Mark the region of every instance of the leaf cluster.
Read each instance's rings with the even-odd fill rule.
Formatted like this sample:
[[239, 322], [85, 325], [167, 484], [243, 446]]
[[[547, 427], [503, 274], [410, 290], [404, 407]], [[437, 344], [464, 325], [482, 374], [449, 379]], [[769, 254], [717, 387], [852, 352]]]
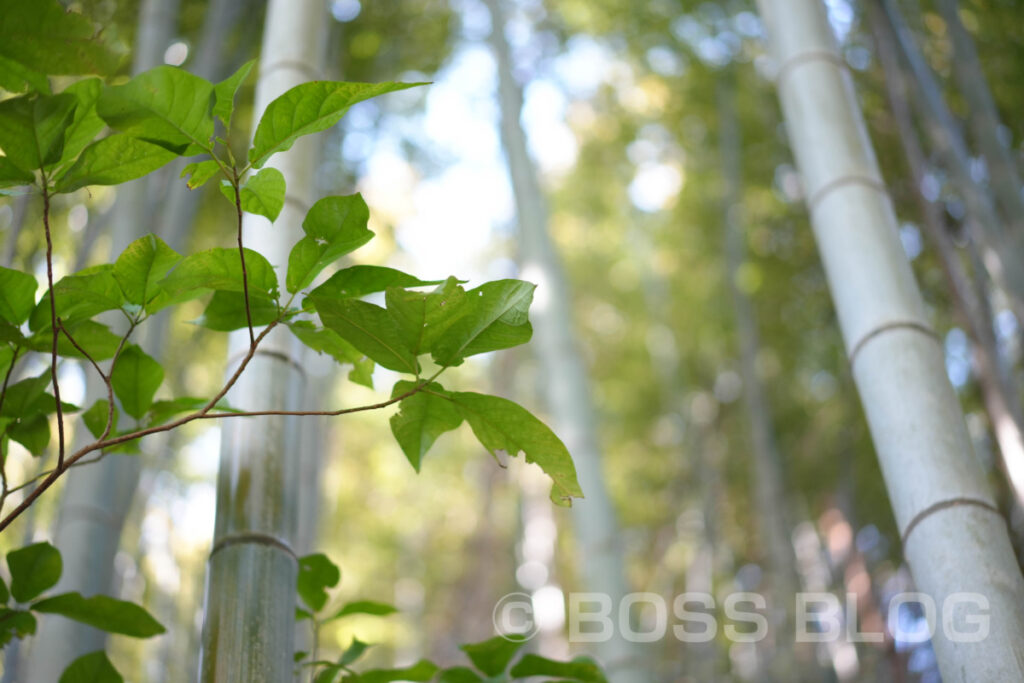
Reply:
[[[138, 638], [148, 638], [164, 633], [165, 629], [142, 606], [103, 595], [84, 597], [79, 592], [69, 592], [43, 597], [43, 593], [57, 584], [63, 572], [63, 563], [59, 551], [48, 542], [39, 542], [8, 552], [6, 558], [10, 579], [10, 585], [0, 577], [0, 646], [36, 633], [38, 614], [56, 614], [107, 632]], [[82, 656], [71, 663], [60, 679], [60, 683], [85, 680], [106, 683], [118, 682], [122, 679], [101, 650]]]

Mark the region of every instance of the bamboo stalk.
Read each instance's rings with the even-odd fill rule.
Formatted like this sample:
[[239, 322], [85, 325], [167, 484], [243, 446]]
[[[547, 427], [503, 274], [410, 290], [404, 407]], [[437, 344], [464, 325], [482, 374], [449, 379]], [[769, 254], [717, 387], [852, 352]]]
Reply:
[[956, 0], [938, 0], [937, 7], [946, 23], [953, 48], [953, 64], [956, 81], [969, 106], [969, 123], [974, 140], [983, 154], [988, 166], [988, 176], [997, 201], [1013, 231], [1018, 234], [1024, 230], [1024, 199], [1021, 194], [1022, 185], [1018, 168], [1009, 148], [999, 137], [1000, 130], [1005, 130], [979, 59], [973, 39], [961, 21]]
[[958, 254], [942, 209], [937, 202], [926, 199], [920, 190], [926, 176], [927, 162], [913, 126], [906, 96], [906, 80], [899, 66], [892, 37], [879, 6], [869, 2], [868, 13], [880, 57], [886, 76], [886, 85], [894, 120], [915, 187], [914, 194], [920, 207], [924, 229], [935, 247], [952, 295], [955, 308], [973, 342], [974, 363], [987, 413], [1000, 451], [1002, 468], [1007, 478], [1018, 507], [1024, 506], [1024, 422], [1021, 417], [1019, 401], [1012, 379], [1001, 361], [984, 290], [980, 287], [972, 287], [971, 280]]
[[[316, 495], [316, 491], [302, 490], [304, 460], [308, 455], [301, 446], [298, 417], [267, 416], [223, 424], [214, 542], [210, 557], [200, 664], [200, 681], [238, 681], [275, 683], [292, 679], [294, 636], [295, 585], [297, 569], [295, 543], [299, 531], [300, 497]], [[257, 120], [270, 101], [292, 87], [318, 77], [326, 22], [323, 0], [273, 0], [268, 4], [253, 119]], [[284, 264], [313, 197], [316, 139], [309, 137], [299, 140], [289, 152], [275, 156], [273, 165], [285, 175], [288, 198], [275, 225], [247, 214], [243, 230], [246, 245], [266, 255], [272, 263]], [[302, 409], [305, 376], [296, 354], [296, 346], [285, 329], [273, 329], [228, 398], [238, 409]], [[229, 337], [229, 357], [237, 358], [250, 348], [249, 330], [240, 330]]]
[[[514, 194], [523, 277], [538, 282], [537, 299], [531, 313], [535, 336], [532, 346], [540, 360], [546, 404], [553, 417], [557, 430], [572, 454], [585, 499], [575, 504], [572, 519], [580, 546], [581, 567], [585, 590], [606, 594], [611, 600], [613, 621], [617, 616], [621, 599], [628, 591], [616, 512], [608, 492], [601, 466], [602, 454], [597, 435], [597, 425], [585, 367], [578, 351], [572, 321], [569, 289], [558, 254], [549, 236], [547, 211], [535, 166], [527, 151], [526, 138], [520, 122], [523, 94], [513, 75], [510, 51], [504, 36], [505, 19], [499, 0], [486, 0], [492, 19], [491, 44], [498, 66], [501, 137]], [[647, 680], [636, 650], [616, 625], [609, 640], [600, 644], [600, 657], [617, 683], [638, 683]]]
[[[943, 618], [937, 623], [933, 643], [945, 681], [999, 681], [1024, 679], [1024, 615], [1024, 580], [1013, 555], [1004, 521], [994, 504], [979, 461], [973, 455], [960, 407], [945, 372], [943, 349], [926, 318], [921, 297], [897, 235], [897, 223], [854, 94], [849, 72], [837, 49], [824, 8], [819, 0], [761, 0], [760, 4], [778, 71], [778, 90], [792, 146], [805, 183], [809, 209], [849, 357], [903, 541], [904, 553], [919, 588], [934, 600], [938, 610], [949, 609], [953, 624], [963, 632], [968, 615], [985, 614], [986, 637], [968, 643]], [[965, 592], [986, 603], [984, 609], [963, 596]]]

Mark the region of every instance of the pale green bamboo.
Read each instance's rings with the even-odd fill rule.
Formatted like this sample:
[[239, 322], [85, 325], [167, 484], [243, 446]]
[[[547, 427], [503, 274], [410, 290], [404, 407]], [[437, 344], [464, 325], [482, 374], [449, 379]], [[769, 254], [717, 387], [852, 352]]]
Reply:
[[[76, 591], [86, 595], [117, 593], [114, 559], [119, 548], [124, 525], [141, 473], [141, 461], [137, 456], [109, 454], [96, 464], [69, 472], [60, 503], [60, 510], [54, 532], [54, 543], [61, 553], [65, 569], [55, 591]], [[38, 634], [30, 651], [25, 681], [57, 681], [68, 664], [83, 654], [104, 648], [108, 636], [104, 631], [58, 616], [41, 616]], [[139, 9], [138, 38], [132, 65], [133, 73], [139, 73], [162, 63], [163, 53], [176, 31], [179, 0], [144, 0]], [[118, 188], [110, 232], [111, 252], [116, 254], [142, 233], [139, 226], [144, 225], [145, 206], [150, 195], [148, 179], [139, 179]], [[88, 401], [105, 396], [106, 390], [99, 378], [86, 366]], [[86, 432], [76, 439], [82, 443], [90, 437]], [[142, 338], [136, 338], [136, 342], [146, 344]], [[114, 319], [115, 328], [122, 320]]]
[[1000, 136], [1001, 131], [1007, 130], [1002, 122], [983, 69], [972, 37], [960, 19], [957, 0], [939, 0], [936, 4], [946, 24], [953, 49], [953, 64], [956, 81], [969, 107], [969, 123], [976, 144], [983, 154], [988, 166], [989, 181], [999, 204], [1013, 232], [1019, 234], [1024, 231], [1024, 198], [1021, 193], [1022, 187], [1020, 174], [1010, 146], [1004, 143]]
[[[297, 537], [300, 526], [300, 497], [316, 495], [316, 491], [303, 490], [306, 451], [300, 446], [300, 426], [295, 418], [276, 416], [230, 421], [223, 425], [214, 542], [210, 558], [199, 677], [205, 682], [237, 681], [276, 683], [292, 679]], [[267, 12], [253, 120], [257, 120], [270, 101], [300, 83], [318, 78], [327, 19], [323, 0], [271, 0]], [[313, 199], [316, 140], [307, 136], [288, 152], [275, 156], [271, 163], [285, 175], [288, 191], [284, 208], [275, 224], [247, 215], [244, 225], [245, 242], [283, 270], [291, 247], [300, 235], [300, 224]], [[302, 409], [305, 377], [294, 342], [284, 329], [271, 332], [227, 399], [241, 409]], [[231, 366], [249, 347], [248, 331], [231, 334], [229, 345]]]
[[523, 277], [539, 284], [531, 316], [534, 327], [533, 349], [538, 356], [546, 402], [557, 429], [573, 457], [585, 499], [574, 504], [573, 519], [579, 550], [584, 590], [603, 593], [611, 597], [613, 630], [610, 639], [600, 644], [599, 655], [616, 683], [647, 681], [637, 650], [624, 636], [618, 622], [619, 601], [629, 591], [617, 517], [602, 471], [602, 457], [587, 374], [574, 334], [569, 289], [559, 257], [548, 232], [548, 217], [536, 169], [527, 150], [526, 139], [521, 125], [522, 93], [512, 73], [511, 55], [504, 34], [505, 18], [498, 0], [486, 0], [492, 17], [491, 45], [498, 65], [501, 136], [515, 199]]
[[[876, 448], [902, 539], [904, 553], [919, 589], [935, 601], [939, 616], [933, 643], [944, 681], [1004, 681], [1024, 679], [1024, 614], [1024, 580], [1012, 552], [1005, 522], [994, 503], [979, 461], [974, 457], [960, 407], [945, 372], [943, 348], [926, 317], [921, 297], [898, 236], [896, 219], [856, 101], [848, 68], [839, 53], [821, 0], [760, 0], [777, 72], [779, 94], [793, 150], [805, 184], [807, 201], [854, 376]], [[971, 631], [971, 616], [983, 620], [976, 628], [984, 638], [963, 638], [957, 633]]]
[[733, 305], [733, 315], [739, 349], [740, 370], [753, 465], [753, 490], [761, 550], [766, 566], [770, 599], [769, 642], [761, 645], [761, 655], [767, 657], [765, 673], [775, 680], [783, 680], [797, 675], [793, 638], [793, 611], [795, 596], [799, 588], [796, 561], [786, 509], [788, 502], [781, 456], [777, 444], [770, 407], [756, 363], [760, 342], [753, 302], [739, 284], [740, 272], [746, 257], [746, 243], [743, 224], [741, 133], [736, 110], [735, 77], [730, 74], [720, 77], [718, 86], [719, 142], [724, 189], [723, 196], [724, 250], [727, 282]]

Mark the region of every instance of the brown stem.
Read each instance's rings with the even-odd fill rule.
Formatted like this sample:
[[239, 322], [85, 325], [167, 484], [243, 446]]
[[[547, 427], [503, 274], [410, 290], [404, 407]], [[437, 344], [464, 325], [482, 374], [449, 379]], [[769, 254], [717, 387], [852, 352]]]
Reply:
[[239, 367], [220, 391], [201, 409], [167, 424], [150, 427], [107, 439], [99, 440], [80, 449], [70, 456], [67, 460], [49, 473], [46, 477], [19, 505], [0, 521], [0, 533], [6, 528], [65, 472], [88, 453], [138, 439], [156, 433], [170, 431], [195, 420], [231, 417], [250, 417], [266, 415], [325, 416], [335, 416], [383, 408], [400, 401], [422, 390], [446, 368], [441, 369], [430, 378], [416, 385], [413, 389], [385, 401], [378, 403], [333, 411], [264, 411], [237, 413], [208, 413], [234, 384], [254, 355], [258, 345], [271, 329], [276, 326], [277, 321], [273, 321], [255, 340], [255, 344], [243, 359]]
[[[152, 434], [171, 430], [192, 421], [209, 412], [220, 399], [230, 390], [255, 354], [258, 344], [276, 325], [278, 321], [274, 321], [257, 337], [235, 372], [216, 395], [202, 408], [198, 411], [167, 424], [148, 428], [104, 440], [98, 440], [78, 450], [67, 459], [58, 463], [58, 467], [51, 471], [42, 482], [25, 497], [0, 523], [0, 533], [23, 512], [71, 466], [86, 455], [91, 452], [136, 439]], [[108, 412], [108, 423], [110, 418]]]
[[254, 334], [249, 297], [247, 271], [243, 243], [243, 212], [240, 200], [239, 175], [235, 170], [233, 184], [237, 217], [237, 243], [240, 257], [244, 303], [251, 349], [255, 347], [256, 341]]
[[65, 439], [63, 413], [61, 402], [57, 367], [59, 330], [57, 320], [53, 277], [52, 256], [53, 246], [49, 220], [50, 206], [50, 196], [47, 181], [44, 174], [42, 185], [42, 192], [44, 204], [43, 216], [44, 230], [46, 241], [46, 255], [47, 277], [50, 296], [51, 348], [51, 379], [53, 386], [58, 426], [58, 469], [64, 464]]
[[[3, 441], [0, 437], [0, 508], [1, 510], [8, 494], [8, 484], [6, 474], [6, 455], [3, 449]], [[0, 389], [0, 411], [2, 411], [3, 404], [5, 399], [8, 386], [20, 351], [20, 347], [15, 347], [9, 366], [5, 374], [2, 386]]]

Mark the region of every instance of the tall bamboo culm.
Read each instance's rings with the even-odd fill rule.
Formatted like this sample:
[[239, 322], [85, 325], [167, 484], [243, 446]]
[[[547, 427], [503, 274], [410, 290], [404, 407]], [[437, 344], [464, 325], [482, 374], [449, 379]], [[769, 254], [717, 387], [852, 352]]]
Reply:
[[[318, 493], [303, 489], [304, 458], [310, 456], [301, 449], [299, 419], [274, 416], [231, 421], [223, 425], [214, 540], [210, 556], [200, 669], [201, 681], [278, 682], [292, 680], [296, 563], [295, 541], [300, 525], [300, 498]], [[323, 28], [328, 24], [323, 0], [272, 0], [268, 3], [255, 99], [254, 120], [258, 120], [268, 103], [295, 85], [318, 78], [323, 49]], [[275, 156], [273, 165], [282, 172], [288, 185], [285, 205], [275, 225], [247, 214], [244, 224], [245, 244], [263, 253], [274, 265], [283, 266], [313, 197], [316, 140], [310, 136], [297, 142], [289, 152]], [[283, 328], [270, 333], [227, 399], [241, 409], [302, 410], [305, 378], [295, 344]], [[232, 333], [229, 343], [229, 373], [250, 345], [247, 330]]]
[[[604, 476], [596, 416], [585, 368], [573, 330], [570, 290], [558, 252], [550, 239], [547, 210], [534, 163], [528, 152], [525, 133], [521, 125], [522, 91], [513, 74], [512, 56], [504, 32], [505, 23], [504, 4], [499, 0], [486, 0], [492, 19], [491, 47], [497, 63], [501, 137], [515, 202], [522, 277], [539, 283], [531, 315], [534, 326], [533, 349], [539, 361], [546, 406], [562, 438], [572, 454], [585, 498], [574, 505], [573, 522], [579, 546], [582, 580], [585, 590], [603, 594], [611, 601], [613, 618], [617, 617], [619, 604], [629, 590], [617, 516]], [[595, 651], [616, 683], [639, 683], [648, 679], [639, 649], [627, 640], [617, 625], [610, 638]]]
[[[937, 606], [933, 643], [945, 681], [1024, 681], [1024, 580], [1013, 555], [1004, 519], [995, 506], [980, 464], [972, 452], [959, 404], [946, 375], [942, 344], [926, 319], [922, 299], [898, 237], [896, 218], [869, 140], [846, 65], [839, 53], [821, 0], [759, 0], [777, 71], [777, 85], [792, 147], [803, 178], [812, 222], [842, 330], [852, 372], [861, 397], [902, 538], [904, 554], [920, 590], [932, 598]], [[978, 631], [973, 639], [955, 633]]]

